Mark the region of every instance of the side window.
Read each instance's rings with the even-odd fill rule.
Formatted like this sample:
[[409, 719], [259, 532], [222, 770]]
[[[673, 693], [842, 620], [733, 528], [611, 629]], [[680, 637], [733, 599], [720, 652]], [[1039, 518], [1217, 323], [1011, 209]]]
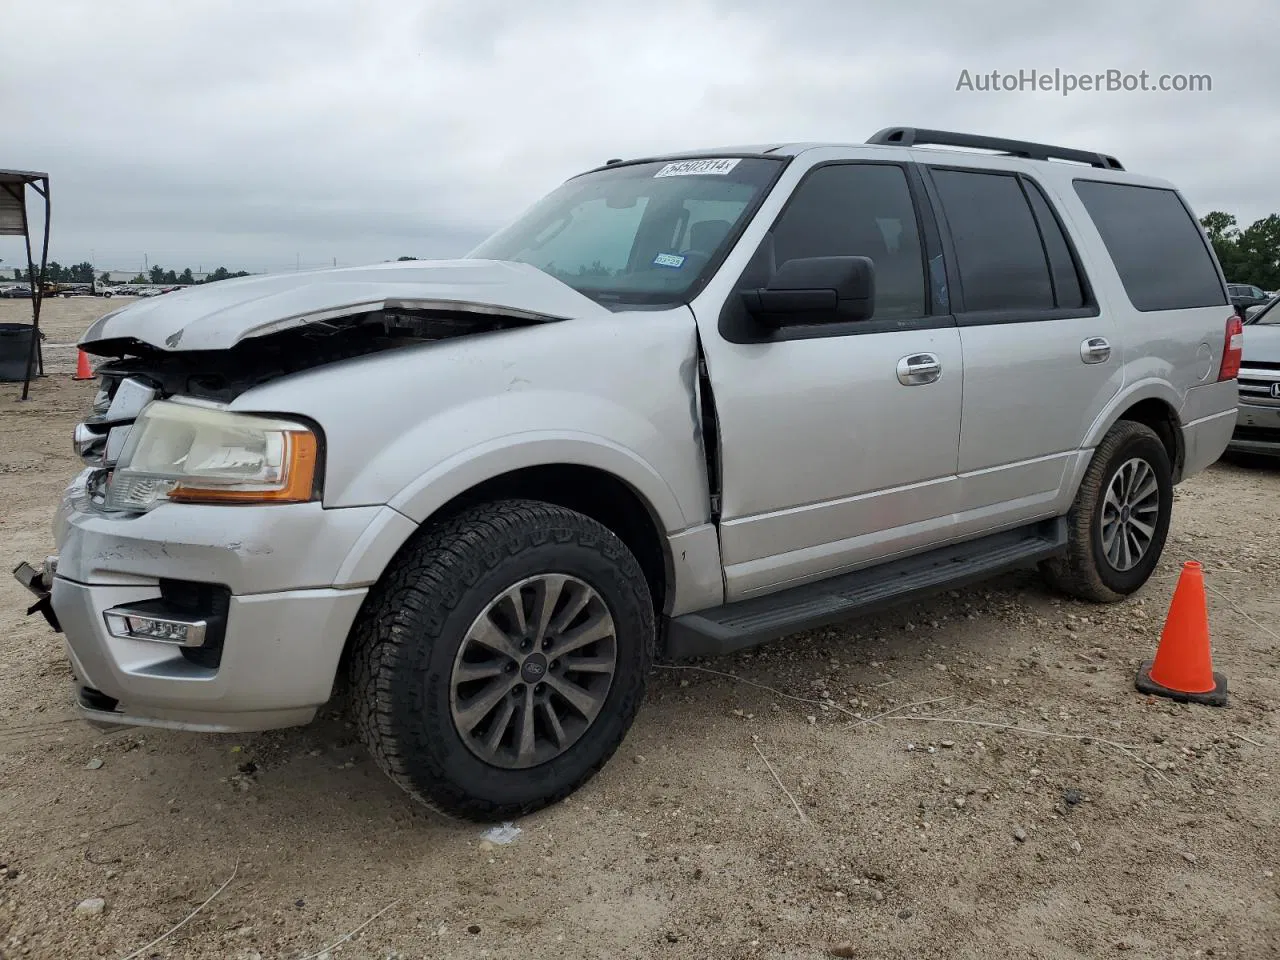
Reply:
[[1060, 308], [1081, 308], [1087, 304], [1078, 266], [1073, 256], [1062, 226], [1038, 184], [1028, 179], [1023, 179], [1027, 196], [1036, 217], [1049, 261], [1055, 296], [1056, 305]]
[[1053, 286], [1044, 246], [1031, 209], [1016, 176], [996, 173], [934, 169], [932, 175], [953, 240], [966, 312], [1005, 310], [1052, 310], [1056, 306]]
[[876, 295], [874, 319], [910, 319], [927, 316], [923, 259], [914, 205], [904, 170], [895, 165], [844, 163], [819, 167], [801, 182], [772, 232], [775, 265], [802, 257], [865, 256], [874, 262]]
[[1140, 311], [1172, 310], [1226, 305], [1223, 285], [1202, 230], [1177, 193], [1170, 189], [1076, 179], [1075, 189], [1099, 232], [1133, 306]]

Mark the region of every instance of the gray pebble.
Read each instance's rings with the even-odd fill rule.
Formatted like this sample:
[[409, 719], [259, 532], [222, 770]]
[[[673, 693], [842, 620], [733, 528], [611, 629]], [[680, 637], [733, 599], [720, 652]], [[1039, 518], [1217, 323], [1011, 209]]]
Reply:
[[74, 912], [76, 916], [85, 917], [99, 916], [105, 911], [105, 900], [102, 898], [91, 898], [82, 901], [76, 907]]

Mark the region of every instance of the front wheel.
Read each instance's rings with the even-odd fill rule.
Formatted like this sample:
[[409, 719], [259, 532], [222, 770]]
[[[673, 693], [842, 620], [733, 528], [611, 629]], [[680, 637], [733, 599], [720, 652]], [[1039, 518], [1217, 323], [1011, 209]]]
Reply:
[[1066, 555], [1044, 562], [1040, 567], [1050, 585], [1068, 595], [1097, 602], [1115, 602], [1137, 591], [1147, 582], [1160, 559], [1167, 536], [1171, 516], [1173, 493], [1171, 461], [1161, 439], [1149, 426], [1131, 421], [1121, 421], [1105, 436], [1095, 452], [1068, 516], [1069, 543]]
[[474, 507], [425, 530], [402, 553], [371, 592], [357, 626], [350, 668], [358, 732], [384, 771], [413, 796], [439, 811], [485, 822], [521, 816], [563, 798], [591, 778], [615, 752], [640, 707], [654, 650], [654, 613], [648, 585], [636, 559], [614, 533], [588, 517], [560, 507], [534, 501], [506, 501]]

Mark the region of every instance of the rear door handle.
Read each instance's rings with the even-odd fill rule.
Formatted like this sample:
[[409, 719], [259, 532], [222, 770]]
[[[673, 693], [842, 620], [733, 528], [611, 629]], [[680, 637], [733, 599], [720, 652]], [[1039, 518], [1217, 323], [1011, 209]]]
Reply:
[[896, 371], [899, 382], [905, 386], [922, 385], [936, 382], [941, 376], [942, 366], [938, 357], [930, 353], [922, 353], [901, 358], [898, 362]]
[[1087, 364], [1093, 364], [1105, 362], [1111, 356], [1111, 347], [1108, 341], [1102, 337], [1092, 337], [1082, 343], [1080, 349], [1080, 355], [1083, 362]]

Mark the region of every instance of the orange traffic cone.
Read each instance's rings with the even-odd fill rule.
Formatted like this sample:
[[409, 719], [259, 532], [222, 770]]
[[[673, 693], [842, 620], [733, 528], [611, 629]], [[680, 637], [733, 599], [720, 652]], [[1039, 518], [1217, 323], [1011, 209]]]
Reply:
[[1183, 702], [1227, 706], [1227, 681], [1225, 675], [1213, 672], [1203, 572], [1200, 562], [1188, 561], [1184, 566], [1173, 595], [1160, 643], [1154, 659], [1142, 662], [1137, 675], [1136, 686], [1140, 692], [1163, 696]]
[[78, 381], [94, 379], [94, 374], [87, 354], [82, 350], [78, 350], [77, 365], [76, 372], [73, 379]]

